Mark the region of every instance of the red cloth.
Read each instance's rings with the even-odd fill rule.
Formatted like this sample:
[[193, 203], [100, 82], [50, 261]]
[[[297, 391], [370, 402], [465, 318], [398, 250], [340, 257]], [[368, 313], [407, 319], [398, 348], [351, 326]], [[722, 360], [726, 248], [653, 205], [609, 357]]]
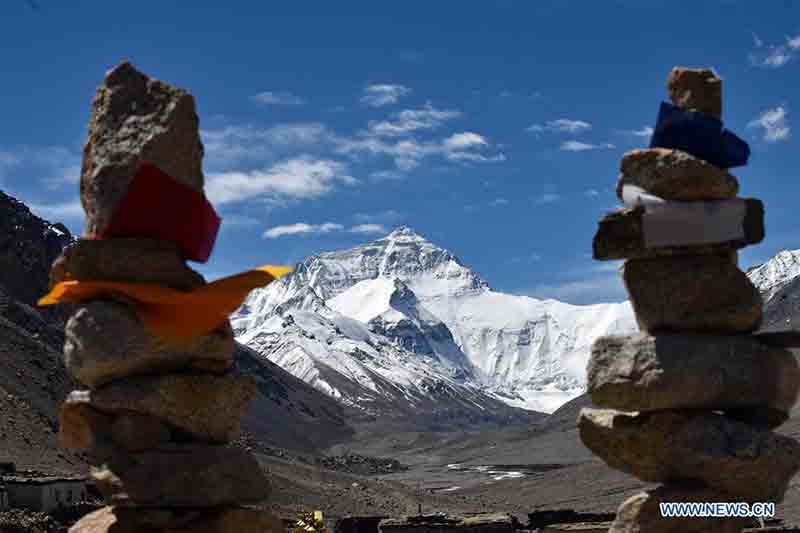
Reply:
[[178, 245], [185, 259], [203, 263], [207, 261], [213, 249], [221, 221], [203, 193], [194, 190], [180, 183], [149, 162], [143, 162], [130, 184], [126, 195], [116, 210], [109, 225], [98, 238], [129, 237], [144, 237], [173, 242]]

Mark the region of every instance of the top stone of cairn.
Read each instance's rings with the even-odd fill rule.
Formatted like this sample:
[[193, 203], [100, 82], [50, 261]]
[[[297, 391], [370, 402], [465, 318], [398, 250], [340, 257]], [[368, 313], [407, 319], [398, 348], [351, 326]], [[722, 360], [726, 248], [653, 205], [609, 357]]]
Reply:
[[123, 62], [108, 72], [93, 101], [87, 142], [84, 148], [80, 183], [82, 204], [86, 213], [86, 235], [100, 235], [106, 229], [116, 208], [125, 196], [129, 185], [142, 161], [148, 161], [179, 182], [201, 193], [204, 181], [201, 165], [204, 151], [199, 134], [199, 122], [193, 97], [187, 91], [148, 77], [134, 68], [129, 62]]
[[700, 112], [711, 116], [720, 119], [722, 114], [722, 80], [710, 69], [694, 69], [683, 67], [674, 67], [670, 72], [667, 82], [667, 87], [672, 103], [678, 107], [688, 111]]

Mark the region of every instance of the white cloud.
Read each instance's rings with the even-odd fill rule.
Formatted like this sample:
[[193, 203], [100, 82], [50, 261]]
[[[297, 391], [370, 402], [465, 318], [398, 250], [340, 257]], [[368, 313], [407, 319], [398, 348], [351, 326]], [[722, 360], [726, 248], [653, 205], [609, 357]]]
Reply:
[[365, 224], [360, 224], [352, 227], [349, 231], [353, 233], [366, 234], [384, 233], [388, 233], [386, 227], [381, 224], [371, 223], [367, 223]]
[[482, 136], [473, 132], [463, 132], [461, 133], [454, 134], [444, 140], [444, 145], [445, 149], [452, 151], [467, 149], [473, 147], [487, 146], [488, 144], [487, 140]]
[[207, 178], [206, 192], [211, 201], [220, 204], [242, 201], [264, 196], [280, 199], [302, 199], [318, 197], [330, 192], [338, 184], [354, 185], [358, 181], [348, 174], [346, 166], [339, 162], [325, 159], [315, 159], [309, 156], [304, 156], [277, 163], [266, 169], [247, 172], [234, 171], [211, 174]]
[[573, 140], [569, 140], [562, 143], [560, 147], [561, 151], [568, 151], [577, 152], [590, 150], [605, 149], [612, 149], [616, 147], [612, 144], [608, 143], [600, 144], [596, 144], [586, 143], [578, 141]]
[[539, 205], [551, 204], [559, 201], [563, 198], [560, 194], [553, 192], [546, 192], [536, 198], [535, 203]]
[[787, 118], [787, 112], [786, 108], [782, 106], [764, 111], [755, 119], [748, 123], [748, 128], [762, 128], [764, 131], [763, 139], [768, 142], [776, 142], [788, 139], [790, 135], [790, 127]]
[[463, 115], [460, 111], [452, 110], [440, 110], [433, 108], [431, 104], [427, 104], [419, 109], [409, 109], [393, 114], [389, 120], [369, 122], [369, 131], [372, 135], [388, 137], [406, 135], [419, 130], [430, 130], [440, 127], [444, 122], [461, 117]]
[[381, 224], [373, 223], [369, 223], [359, 224], [346, 229], [344, 225], [338, 223], [328, 222], [321, 224], [311, 224], [300, 222], [299, 223], [277, 226], [266, 230], [261, 236], [266, 239], [275, 239], [286, 236], [297, 235], [314, 235], [327, 234], [337, 232], [345, 232], [359, 234], [365, 234], [388, 233], [386, 227]]
[[561, 118], [561, 119], [552, 120], [547, 122], [543, 125], [539, 124], [535, 124], [527, 128], [526, 131], [537, 133], [541, 133], [547, 131], [567, 133], [576, 133], [588, 131], [592, 128], [592, 125], [586, 121]]
[[251, 227], [259, 224], [261, 222], [256, 218], [252, 217], [243, 215], [231, 214], [233, 215], [224, 215], [222, 218], [223, 221], [222, 226], [223, 229], [227, 227], [228, 228], [235, 227], [239, 228], [244, 227]]
[[324, 124], [313, 122], [308, 123], [293, 123], [281, 124], [265, 129], [248, 126], [229, 126], [224, 128], [212, 130], [202, 130], [201, 134], [205, 149], [206, 159], [212, 164], [229, 164], [235, 161], [246, 160], [257, 161], [272, 158], [276, 149], [283, 148], [302, 148], [317, 145], [331, 141], [333, 135]]
[[636, 137], [646, 138], [650, 138], [654, 132], [654, 128], [647, 126], [645, 126], [640, 129], [628, 130], [622, 132]]
[[370, 179], [375, 182], [392, 181], [396, 181], [401, 180], [406, 178], [406, 175], [399, 171], [395, 170], [382, 170], [373, 172], [369, 175]]
[[31, 203], [27, 204], [31, 211], [38, 216], [50, 222], [57, 222], [66, 220], [83, 218], [84, 212], [80, 200], [71, 201], [58, 203]]
[[364, 93], [360, 102], [373, 107], [380, 107], [396, 103], [402, 98], [411, 93], [411, 89], [399, 84], [375, 84], [367, 86], [364, 90]]
[[329, 222], [317, 225], [302, 223], [303, 222], [286, 225], [277, 226], [265, 231], [262, 236], [263, 238], [274, 239], [289, 235], [312, 234], [323, 234], [343, 230], [343, 225]]
[[793, 59], [795, 53], [800, 47], [800, 35], [792, 37], [786, 36], [784, 44], [776, 45], [766, 45], [754, 32], [753, 36], [754, 48], [749, 55], [750, 63], [755, 66], [767, 68], [779, 68], [785, 65]]
[[353, 156], [363, 153], [375, 155], [385, 155], [393, 159], [397, 168], [403, 171], [413, 170], [426, 158], [439, 155], [451, 161], [497, 162], [505, 160], [505, 154], [486, 155], [479, 150], [488, 148], [489, 142], [485, 137], [473, 132], [460, 132], [440, 141], [423, 142], [413, 138], [406, 138], [393, 143], [377, 137], [343, 138], [338, 138], [336, 152]]
[[264, 91], [253, 96], [252, 99], [256, 102], [263, 105], [302, 105], [306, 103], [306, 101], [300, 97], [284, 91], [277, 92], [269, 91]]
[[600, 192], [595, 189], [586, 189], [588, 190], [584, 191], [584, 195], [588, 197], [595, 197], [599, 196]]
[[499, 207], [505, 205], [506, 205], [510, 202], [507, 199], [503, 198], [497, 198], [488, 203], [490, 207]]

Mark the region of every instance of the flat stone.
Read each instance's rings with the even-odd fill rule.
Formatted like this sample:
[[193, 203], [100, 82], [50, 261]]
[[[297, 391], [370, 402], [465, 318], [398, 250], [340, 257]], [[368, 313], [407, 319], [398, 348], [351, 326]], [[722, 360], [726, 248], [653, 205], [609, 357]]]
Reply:
[[628, 260], [623, 267], [623, 279], [641, 330], [651, 332], [670, 331], [735, 333], [752, 331], [758, 328], [762, 317], [762, 299], [758, 290], [745, 274], [727, 256], [701, 255]]
[[725, 411], [732, 418], [745, 417], [747, 421], [764, 424], [774, 427], [786, 421], [797, 398], [800, 385], [800, 368], [793, 354], [783, 349], [769, 347], [746, 335], [732, 336], [669, 334], [655, 336], [640, 333], [599, 337], [593, 344], [587, 371], [588, 390], [594, 406], [628, 411], [649, 411], [666, 409], [699, 408]]
[[633, 150], [624, 154], [621, 163], [621, 173], [616, 187], [617, 196], [622, 200], [622, 187], [626, 185], [636, 186], [651, 194], [667, 200], [679, 201], [717, 200], [735, 197], [739, 189], [738, 180], [726, 171], [683, 151], [659, 148]]
[[58, 442], [60, 447], [75, 450], [87, 450], [92, 448], [99, 442], [107, 437], [113, 418], [96, 410], [86, 403], [65, 401], [61, 406], [59, 412], [59, 425]]
[[112, 383], [91, 391], [75, 391], [70, 394], [67, 401], [88, 404], [102, 413], [117, 416], [129, 413], [143, 414], [155, 417], [197, 440], [214, 443], [227, 443], [239, 435], [240, 419], [257, 391], [253, 377], [232, 374], [224, 376], [202, 374], [165, 374], [163, 375], [138, 377]]
[[710, 488], [727, 493], [744, 501], [781, 501], [791, 478], [800, 468], [800, 443], [790, 438], [707, 411], [662, 411], [650, 413], [637, 413], [583, 408], [577, 420], [581, 441], [596, 455], [612, 468], [635, 476], [643, 481], [667, 483], [689, 481], [702, 482]]
[[167, 342], [151, 335], [144, 327], [131, 308], [120, 303], [108, 301], [93, 301], [78, 306], [66, 324], [64, 352], [65, 365], [77, 381], [93, 389], [124, 377], [164, 372], [184, 368], [194, 368], [221, 373], [233, 364], [233, 355], [235, 348], [233, 333], [228, 322], [212, 333], [195, 337], [185, 343]]
[[722, 80], [710, 69], [695, 69], [684, 67], [674, 67], [668, 76], [667, 89], [673, 104], [685, 110], [700, 112], [720, 119], [722, 115]]
[[741, 237], [726, 241], [703, 244], [648, 246], [644, 228], [645, 207], [622, 209], [605, 215], [598, 223], [598, 229], [593, 240], [593, 258], [599, 260], [610, 260], [657, 257], [679, 255], [718, 254], [761, 242], [764, 237], [764, 213], [762, 201], [754, 199], [743, 199], [745, 203], [745, 213], [741, 225]]
[[225, 507], [209, 510], [192, 510], [120, 507], [106, 506], [84, 517], [70, 529], [70, 533], [126, 533], [130, 532], [177, 533], [284, 533], [285, 529], [280, 520], [267, 511], [242, 507]]
[[140, 238], [115, 238], [111, 239], [80, 239], [66, 248], [53, 264], [50, 273], [51, 285], [64, 281], [76, 280], [81, 281], [106, 281], [140, 283], [154, 283], [180, 290], [190, 290], [204, 285], [204, 278], [186, 265], [176, 244], [170, 242]]
[[609, 533], [739, 533], [751, 522], [745, 518], [695, 517], [689, 518], [662, 517], [660, 503], [738, 503], [737, 498], [699, 486], [687, 485], [667, 485], [637, 494], [629, 498], [619, 507], [616, 518], [609, 529]]
[[133, 413], [127, 413], [117, 417], [109, 427], [109, 431], [112, 441], [122, 448], [131, 451], [142, 451], [152, 449], [169, 442], [171, 438], [171, 432], [167, 426], [155, 417]]
[[111, 448], [99, 452], [106, 462], [105, 467], [92, 469], [92, 476], [98, 488], [109, 503], [122, 506], [203, 507], [258, 503], [268, 499], [270, 492], [269, 483], [254, 456], [238, 448], [197, 444], [167, 445], [146, 452], [130, 453]]
[[142, 161], [149, 161], [179, 182], [200, 192], [203, 187], [204, 179], [201, 167], [204, 150], [200, 137], [194, 99], [188, 92], [144, 75], [128, 63], [124, 62], [110, 70], [96, 93], [92, 106], [88, 138], [84, 151], [81, 173], [81, 199], [86, 215], [85, 234], [90, 235], [101, 234], [110, 222], [113, 212], [124, 197], [130, 182]]

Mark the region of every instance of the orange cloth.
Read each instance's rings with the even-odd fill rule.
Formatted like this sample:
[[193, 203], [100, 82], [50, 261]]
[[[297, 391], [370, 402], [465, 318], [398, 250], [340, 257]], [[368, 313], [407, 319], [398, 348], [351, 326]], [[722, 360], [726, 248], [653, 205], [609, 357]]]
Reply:
[[188, 292], [181, 291], [151, 283], [135, 283], [96, 281], [64, 281], [55, 285], [49, 293], [38, 301], [38, 305], [49, 305], [61, 303], [74, 303], [108, 296], [114, 293], [122, 294], [135, 302], [135, 309], [142, 323], [154, 334], [166, 340], [183, 341], [212, 331], [221, 325], [234, 310], [238, 308], [251, 290], [266, 285], [290, 272], [291, 268], [267, 265], [259, 268], [223, 278]]

